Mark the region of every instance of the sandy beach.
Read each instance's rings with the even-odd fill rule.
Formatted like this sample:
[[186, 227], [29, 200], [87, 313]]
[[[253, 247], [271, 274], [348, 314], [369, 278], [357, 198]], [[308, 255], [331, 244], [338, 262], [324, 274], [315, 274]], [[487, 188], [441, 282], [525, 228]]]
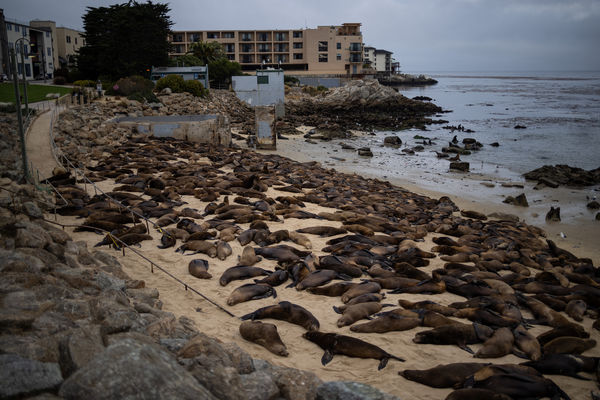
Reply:
[[[452, 389], [434, 389], [405, 379], [397, 374], [402, 369], [423, 369], [454, 362], [473, 362], [473, 356], [455, 346], [418, 345], [412, 342], [415, 333], [429, 328], [418, 327], [409, 331], [380, 334], [358, 334], [350, 331], [349, 327], [339, 328], [335, 324], [339, 316], [332, 307], [342, 305], [339, 298], [314, 295], [291, 288], [277, 287], [277, 297], [245, 302], [231, 307], [226, 305], [226, 300], [234, 289], [252, 280], [235, 281], [222, 288], [217, 280], [227, 268], [234, 266], [242, 248], [237, 241], [229, 242], [234, 253], [223, 261], [200, 254], [195, 256], [177, 254], [173, 248], [161, 250], [157, 248], [161, 234], [155, 230], [150, 230], [154, 240], [142, 242], [140, 251], [159, 265], [235, 315], [233, 318], [157, 270], [152, 273], [150, 264], [127, 249], [124, 256], [121, 251], [105, 250], [119, 259], [125, 271], [134, 279], [144, 280], [147, 287], [154, 287], [159, 290], [164, 310], [193, 319], [201, 331], [224, 342], [235, 342], [254, 357], [268, 360], [274, 364], [312, 371], [324, 380], [351, 380], [370, 384], [384, 391], [402, 398], [425, 399], [440, 399], [450, 393]], [[321, 365], [322, 349], [301, 337], [305, 330], [287, 322], [268, 320], [278, 326], [279, 333], [290, 354], [286, 357], [276, 356], [259, 346], [244, 340], [239, 333], [240, 317], [257, 309], [284, 300], [290, 301], [308, 309], [320, 322], [322, 332], [334, 332], [354, 336], [374, 344], [395, 355], [404, 358], [406, 362], [391, 360], [383, 370], [377, 371], [378, 360], [337, 356], [326, 366]], [[595, 381], [582, 381], [562, 376], [548, 376], [574, 399], [587, 397], [596, 387]], [[416, 301], [430, 299], [445, 305], [465, 298], [446, 292], [438, 295], [410, 295], [404, 294], [388, 295], [384, 303], [397, 305], [398, 298]], [[188, 272], [188, 262], [195, 258], [208, 259], [213, 279], [203, 280], [192, 277]], [[268, 222], [270, 230], [286, 229], [291, 231], [303, 227], [315, 225], [315, 220], [290, 218], [280, 222]], [[88, 232], [73, 232], [69, 231], [76, 240], [83, 240], [92, 248], [103, 236]], [[318, 256], [328, 254], [321, 251], [328, 239], [309, 234], [313, 253]], [[187, 207], [203, 210], [207, 204], [191, 196], [181, 196]], [[480, 361], [499, 363], [518, 363], [524, 361], [512, 355]], [[582, 324], [595, 340], [600, 340], [599, 333], [591, 328], [593, 321], [586, 317]], [[308, 203], [302, 210], [315, 213], [335, 210]], [[443, 267], [444, 262], [436, 256], [424, 270], [429, 273], [434, 269]], [[428, 251], [434, 246], [429, 233], [418, 245], [420, 249]], [[271, 271], [275, 268], [277, 262], [263, 259], [257, 266]], [[97, 184], [102, 190], [109, 191], [115, 186], [113, 181], [105, 180]], [[74, 217], [59, 217], [61, 223], [78, 224], [82, 221]], [[271, 198], [290, 194], [269, 189], [265, 194]], [[295, 143], [291, 140], [279, 146], [278, 153], [284, 154], [289, 151], [288, 143]], [[550, 328], [537, 325], [531, 331], [535, 336]], [[600, 356], [600, 348], [596, 347], [585, 354], [591, 356]], [[318, 224], [340, 226], [340, 222], [320, 220]], [[461, 202], [471, 209], [476, 208], [466, 199]], [[249, 224], [239, 224], [242, 229], [247, 229]], [[93, 189], [88, 186], [88, 192], [93, 195]], [[472, 345], [476, 352], [480, 345]], [[222, 173], [231, 172], [223, 167]], [[289, 245], [300, 247], [290, 242], [284, 242]], [[485, 209], [490, 212], [499, 208]], [[296, 145], [303, 146], [299, 140]], [[460, 200], [452, 196], [460, 204]]]

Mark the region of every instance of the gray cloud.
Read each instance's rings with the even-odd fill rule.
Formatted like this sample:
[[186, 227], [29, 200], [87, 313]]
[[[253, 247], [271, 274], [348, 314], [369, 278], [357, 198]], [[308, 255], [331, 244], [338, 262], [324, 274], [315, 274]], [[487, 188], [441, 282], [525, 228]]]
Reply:
[[[225, 0], [210, 2], [194, 0], [168, 0], [175, 29], [291, 29], [361, 21], [364, 39], [367, 44], [392, 51], [404, 70], [414, 71], [453, 70], [495, 70], [600, 70], [600, 54], [596, 43], [600, 37], [600, 0], [381, 0], [374, 2], [359, 0], [320, 0], [284, 1], [260, 0], [251, 1]], [[6, 17], [27, 21], [31, 19], [53, 19], [60, 25], [82, 29], [82, 14], [88, 6], [107, 6], [120, 0], [11, 0], [4, 8]]]

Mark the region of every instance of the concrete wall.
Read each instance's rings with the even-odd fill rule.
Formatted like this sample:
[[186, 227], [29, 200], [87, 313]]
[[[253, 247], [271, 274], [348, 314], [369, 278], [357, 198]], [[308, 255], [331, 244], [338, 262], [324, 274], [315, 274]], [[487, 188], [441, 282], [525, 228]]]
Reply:
[[[274, 105], [284, 102], [285, 95], [284, 82], [284, 74], [283, 70], [258, 70], [256, 76], [236, 76], [232, 77], [232, 86], [238, 98], [252, 106], [259, 106]], [[259, 83], [265, 76], [269, 83]]]
[[276, 149], [275, 115], [275, 110], [273, 106], [256, 106], [255, 111], [256, 133], [257, 147], [263, 149]]
[[157, 137], [171, 137], [182, 140], [199, 143], [205, 143], [217, 146], [230, 146], [232, 140], [230, 127], [228, 119], [221, 115], [196, 115], [194, 116], [160, 116], [138, 117], [124, 117], [115, 119], [112, 122], [120, 126], [135, 128], [138, 132], [143, 133]]

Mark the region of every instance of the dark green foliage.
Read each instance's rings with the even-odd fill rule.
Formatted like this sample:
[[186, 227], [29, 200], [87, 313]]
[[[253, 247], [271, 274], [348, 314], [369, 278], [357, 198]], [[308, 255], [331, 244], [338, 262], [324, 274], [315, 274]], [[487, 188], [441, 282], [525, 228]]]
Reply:
[[240, 64], [236, 62], [232, 62], [225, 58], [222, 58], [211, 62], [208, 65], [209, 77], [211, 84], [224, 85], [229, 84], [233, 75], [241, 75], [241, 68]]
[[53, 83], [57, 85], [63, 85], [67, 83], [67, 81], [65, 77], [63, 76], [57, 75], [59, 76], [55, 76], [53, 80]]
[[296, 85], [300, 82], [298, 78], [291, 76], [284, 75], [284, 84], [290, 85]]
[[86, 45], [79, 50], [78, 68], [84, 76], [96, 78], [100, 75], [105, 75], [114, 79], [124, 76], [148, 74], [148, 70], [153, 66], [166, 65], [168, 60], [169, 43], [167, 39], [172, 23], [168, 15], [169, 9], [168, 4], [154, 3], [150, 1], [145, 3], [129, 2], [108, 7], [87, 7], [87, 13], [83, 15]]
[[90, 80], [78, 80], [72, 83], [76, 86], [87, 87], [96, 87], [96, 81]]
[[201, 61], [199, 65], [205, 65], [218, 60], [222, 59], [226, 59], [225, 51], [223, 47], [220, 43], [212, 41], [214, 42], [197, 42], [192, 44], [189, 52], [187, 53], [194, 56]]
[[183, 91], [184, 79], [179, 75], [168, 75], [159, 79], [156, 83], [155, 90], [160, 91], [166, 88], [170, 88], [173, 92], [178, 93]]
[[117, 95], [124, 95], [131, 99], [141, 101], [141, 103], [145, 99], [151, 102], [156, 101], [156, 98], [152, 92], [154, 86], [150, 80], [140, 76], [131, 76], [129, 77], [119, 79], [112, 88], [112, 92]]
[[197, 57], [191, 54], [186, 54], [186, 55], [175, 57], [169, 59], [169, 67], [184, 66], [200, 66], [204, 65], [201, 60]]
[[205, 97], [208, 93], [208, 92], [204, 87], [201, 82], [200, 82], [196, 80], [186, 80], [188, 81], [184, 81], [184, 86], [183, 90], [197, 97]]

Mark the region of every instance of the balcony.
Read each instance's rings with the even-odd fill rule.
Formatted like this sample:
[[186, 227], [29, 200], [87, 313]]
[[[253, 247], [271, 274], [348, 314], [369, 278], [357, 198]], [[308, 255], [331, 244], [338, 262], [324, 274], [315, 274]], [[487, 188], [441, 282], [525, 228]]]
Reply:
[[271, 49], [270, 45], [266, 45], [262, 44], [264, 45], [258, 45], [257, 51], [260, 53], [270, 52], [271, 50]]
[[361, 52], [362, 54], [363, 48], [362, 50], [362, 45], [359, 43], [351, 43], [349, 49], [350, 52]]
[[362, 58], [360, 54], [351, 54], [349, 58], [349, 61], [353, 63], [358, 63], [362, 62]]
[[240, 48], [240, 52], [243, 53], [249, 53], [253, 52], [253, 46], [251, 45], [241, 45]]

